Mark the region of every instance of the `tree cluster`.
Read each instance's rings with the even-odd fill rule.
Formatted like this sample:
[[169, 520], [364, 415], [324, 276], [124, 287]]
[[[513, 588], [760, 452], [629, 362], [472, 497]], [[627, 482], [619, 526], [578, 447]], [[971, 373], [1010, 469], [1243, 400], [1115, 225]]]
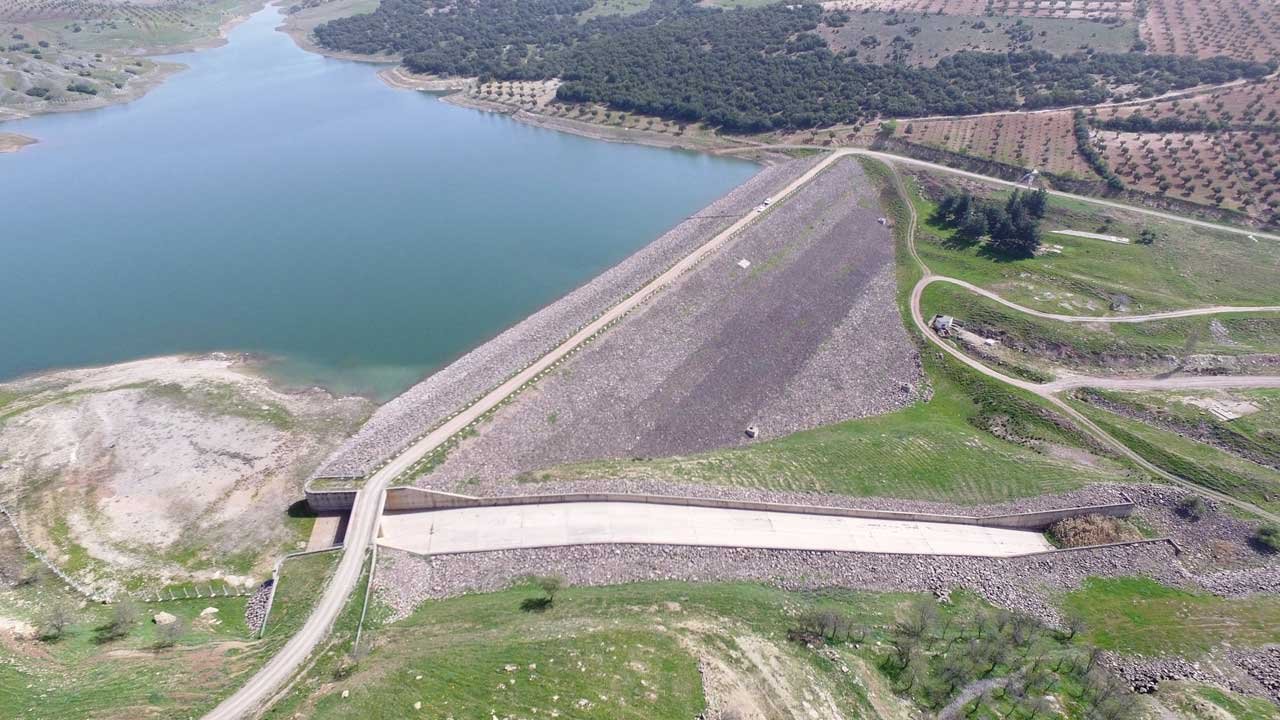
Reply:
[[1058, 711], [1048, 696], [1057, 694], [1068, 697], [1089, 710], [1088, 717], [1116, 720], [1132, 715], [1135, 703], [1125, 684], [1100, 667], [1101, 652], [1071, 643], [1084, 624], [1072, 619], [1062, 631], [1049, 632], [1029, 615], [996, 608], [981, 610], [971, 616], [955, 610], [941, 610], [933, 600], [922, 600], [912, 607], [894, 628], [880, 666], [894, 681], [896, 690], [909, 695], [937, 711], [948, 705], [966, 688], [980, 682], [982, 690], [969, 698], [960, 710], [967, 717], [977, 716], [985, 708], [994, 715], [1033, 718], [1057, 716]]
[[1182, 118], [1174, 116], [1166, 116], [1154, 119], [1136, 111], [1131, 116], [1112, 118], [1096, 123], [1102, 129], [1124, 132], [1142, 133], [1151, 132], [1163, 133], [1176, 132], [1216, 132], [1227, 128], [1229, 124], [1216, 120]]
[[1041, 189], [1033, 192], [1014, 191], [1003, 204], [982, 201], [963, 191], [950, 193], [943, 197], [935, 213], [935, 221], [955, 229], [957, 236], [970, 242], [986, 241], [988, 247], [999, 254], [1012, 257], [1032, 257], [1041, 244], [1039, 222], [1047, 212], [1048, 200], [1047, 192]]
[[1132, 84], [1155, 91], [1266, 73], [1267, 67], [1233, 59], [1082, 53], [1058, 58], [1045, 52], [957, 53], [929, 68], [861, 63], [848, 54], [834, 55], [816, 32], [824, 16], [818, 4], [779, 4], [731, 10], [700, 7], [691, 0], [655, 0], [647, 10], [635, 14], [580, 18], [592, 0], [384, 0], [375, 12], [332, 21], [315, 29], [316, 40], [331, 49], [368, 54], [403, 54], [405, 66], [416, 72], [504, 80], [564, 79], [557, 97], [569, 102], [591, 102], [679, 121], [702, 121], [735, 133], [825, 126], [883, 116], [959, 114], [1104, 101], [1111, 98], [1113, 85]]
[[1110, 190], [1119, 191], [1124, 189], [1124, 183], [1111, 169], [1107, 162], [1093, 145], [1091, 141], [1091, 132], [1089, 123], [1083, 111], [1077, 110], [1074, 114], [1074, 126], [1073, 130], [1078, 152], [1082, 155], [1086, 162], [1095, 173], [1104, 180]]

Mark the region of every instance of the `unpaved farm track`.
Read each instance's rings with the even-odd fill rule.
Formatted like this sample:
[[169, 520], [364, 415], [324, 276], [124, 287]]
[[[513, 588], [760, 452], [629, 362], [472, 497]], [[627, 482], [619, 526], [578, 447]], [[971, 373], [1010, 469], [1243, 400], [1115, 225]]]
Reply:
[[[913, 324], [926, 339], [940, 349], [979, 373], [1006, 384], [1034, 393], [1049, 402], [1096, 438], [1150, 473], [1190, 491], [1239, 508], [1274, 522], [1280, 522], [1280, 517], [1253, 504], [1193, 483], [1157, 467], [1116, 439], [1059, 397], [1058, 393], [1066, 389], [1089, 386], [1117, 389], [1142, 389], [1149, 390], [1240, 387], [1248, 388], [1280, 387], [1280, 377], [1252, 376], [1224, 376], [1122, 379], [1102, 377], [1074, 376], [1043, 384], [1030, 382], [1004, 375], [947, 343], [929, 329], [921, 311], [921, 299], [924, 289], [933, 282], [944, 281], [972, 289], [972, 285], [964, 281], [932, 274], [916, 250], [916, 233], [918, 217], [909, 192], [891, 161], [889, 166], [897, 190], [909, 214], [907, 241], [910, 254], [924, 274], [912, 289], [909, 302]], [[1238, 233], [1247, 231], [1148, 211], [1171, 219]], [[1226, 312], [1241, 312], [1241, 308], [1228, 309], [1206, 308], [1179, 312], [1204, 315]], [[1109, 206], [1118, 204], [1062, 193], [1052, 193]], [[881, 153], [853, 150], [854, 154], [866, 154], [880, 159], [895, 158]], [[1016, 310], [1032, 312], [1026, 308], [1000, 300], [1006, 305]], [[961, 173], [981, 178], [973, 173]]]
[[[295, 674], [326, 635], [359, 579], [381, 508], [382, 493], [388, 485], [426, 455], [453, 437], [591, 339], [672, 283], [762, 215], [752, 210], [633, 294], [604, 313], [560, 345], [405, 450], [371, 476], [357, 494], [342, 557], [330, 583], [300, 631], [238, 691], [205, 716], [207, 720], [228, 720], [252, 715]], [[1006, 186], [1018, 186], [1014, 183], [921, 161], [869, 150], [844, 149], [833, 152], [774, 195], [775, 207], [840, 159], [856, 154], [887, 162], [910, 215], [907, 239], [912, 255], [926, 276], [911, 290], [910, 307], [913, 322], [925, 338], [958, 360], [986, 376], [1041, 395], [1094, 436], [1151, 473], [1190, 490], [1280, 523], [1280, 517], [1240, 500], [1203, 488], [1166, 472], [1143, 459], [1060, 399], [1055, 390], [1003, 375], [960, 352], [930, 332], [920, 310], [920, 295], [931, 273], [915, 252], [916, 211], [893, 163], [899, 162], [932, 168]], [[1280, 240], [1280, 236], [1241, 229], [1056, 191], [1052, 194], [1095, 204], [1134, 211], [1175, 221], [1235, 233]]]

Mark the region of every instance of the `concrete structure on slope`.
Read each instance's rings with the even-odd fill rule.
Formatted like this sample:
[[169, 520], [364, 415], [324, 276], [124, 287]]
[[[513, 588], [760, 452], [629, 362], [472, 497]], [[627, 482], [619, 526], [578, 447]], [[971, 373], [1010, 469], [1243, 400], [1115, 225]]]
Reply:
[[610, 502], [582, 502], [485, 507], [387, 513], [381, 518], [379, 543], [384, 546], [429, 555], [591, 544], [640, 544], [759, 548], [797, 550], [1009, 557], [1053, 549], [1039, 532], [967, 525], [699, 507]]

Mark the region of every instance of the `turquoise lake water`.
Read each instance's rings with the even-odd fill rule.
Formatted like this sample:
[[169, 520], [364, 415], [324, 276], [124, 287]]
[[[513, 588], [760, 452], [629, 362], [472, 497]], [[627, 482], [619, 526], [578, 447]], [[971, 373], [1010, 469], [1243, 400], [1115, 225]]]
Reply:
[[454, 107], [426, 94], [389, 89], [375, 75], [375, 67], [305, 53], [280, 31], [278, 10], [267, 8], [233, 30], [225, 47], [167, 58], [190, 66], [139, 101], [102, 110], [41, 116], [0, 127], [41, 141], [0, 161], [0, 379], [54, 367], [102, 364], [167, 353], [214, 350], [259, 352], [274, 358], [269, 370], [296, 385], [313, 384], [385, 398], [593, 277], [755, 173], [754, 164], [684, 152], [598, 142], [523, 125], [503, 116]]

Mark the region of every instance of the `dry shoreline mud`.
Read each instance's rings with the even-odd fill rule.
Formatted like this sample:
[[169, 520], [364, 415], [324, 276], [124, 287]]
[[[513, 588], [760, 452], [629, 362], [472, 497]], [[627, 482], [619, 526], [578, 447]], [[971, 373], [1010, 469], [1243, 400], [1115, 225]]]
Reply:
[[286, 509], [298, 499], [305, 475], [368, 415], [373, 405], [360, 397], [337, 398], [320, 389], [284, 393], [269, 384], [250, 356], [218, 353], [196, 356], [168, 356], [92, 368], [53, 371], [0, 384], [4, 420], [0, 427], [0, 496], [31, 543], [81, 585], [110, 596], [130, 577], [155, 587], [173, 580], [220, 580], [236, 586], [265, 571], [280, 553], [298, 549], [307, 529], [286, 517]]
[[38, 142], [35, 138], [13, 133], [6, 133], [0, 132], [0, 153], [11, 153], [19, 151], [27, 146]]
[[[533, 126], [562, 132], [600, 141], [634, 144], [653, 147], [697, 151], [739, 149], [749, 153], [753, 148], [716, 135], [714, 140], [672, 136], [667, 134], [637, 129], [612, 127], [590, 122], [536, 113], [468, 96], [462, 92], [453, 92], [440, 98], [444, 102], [461, 107], [506, 115], [519, 122]], [[414, 76], [401, 71], [396, 84], [383, 77], [388, 84], [399, 89], [422, 89], [406, 79]], [[760, 153], [755, 157], [749, 158], [766, 165], [787, 160], [786, 156], [770, 153]]]

